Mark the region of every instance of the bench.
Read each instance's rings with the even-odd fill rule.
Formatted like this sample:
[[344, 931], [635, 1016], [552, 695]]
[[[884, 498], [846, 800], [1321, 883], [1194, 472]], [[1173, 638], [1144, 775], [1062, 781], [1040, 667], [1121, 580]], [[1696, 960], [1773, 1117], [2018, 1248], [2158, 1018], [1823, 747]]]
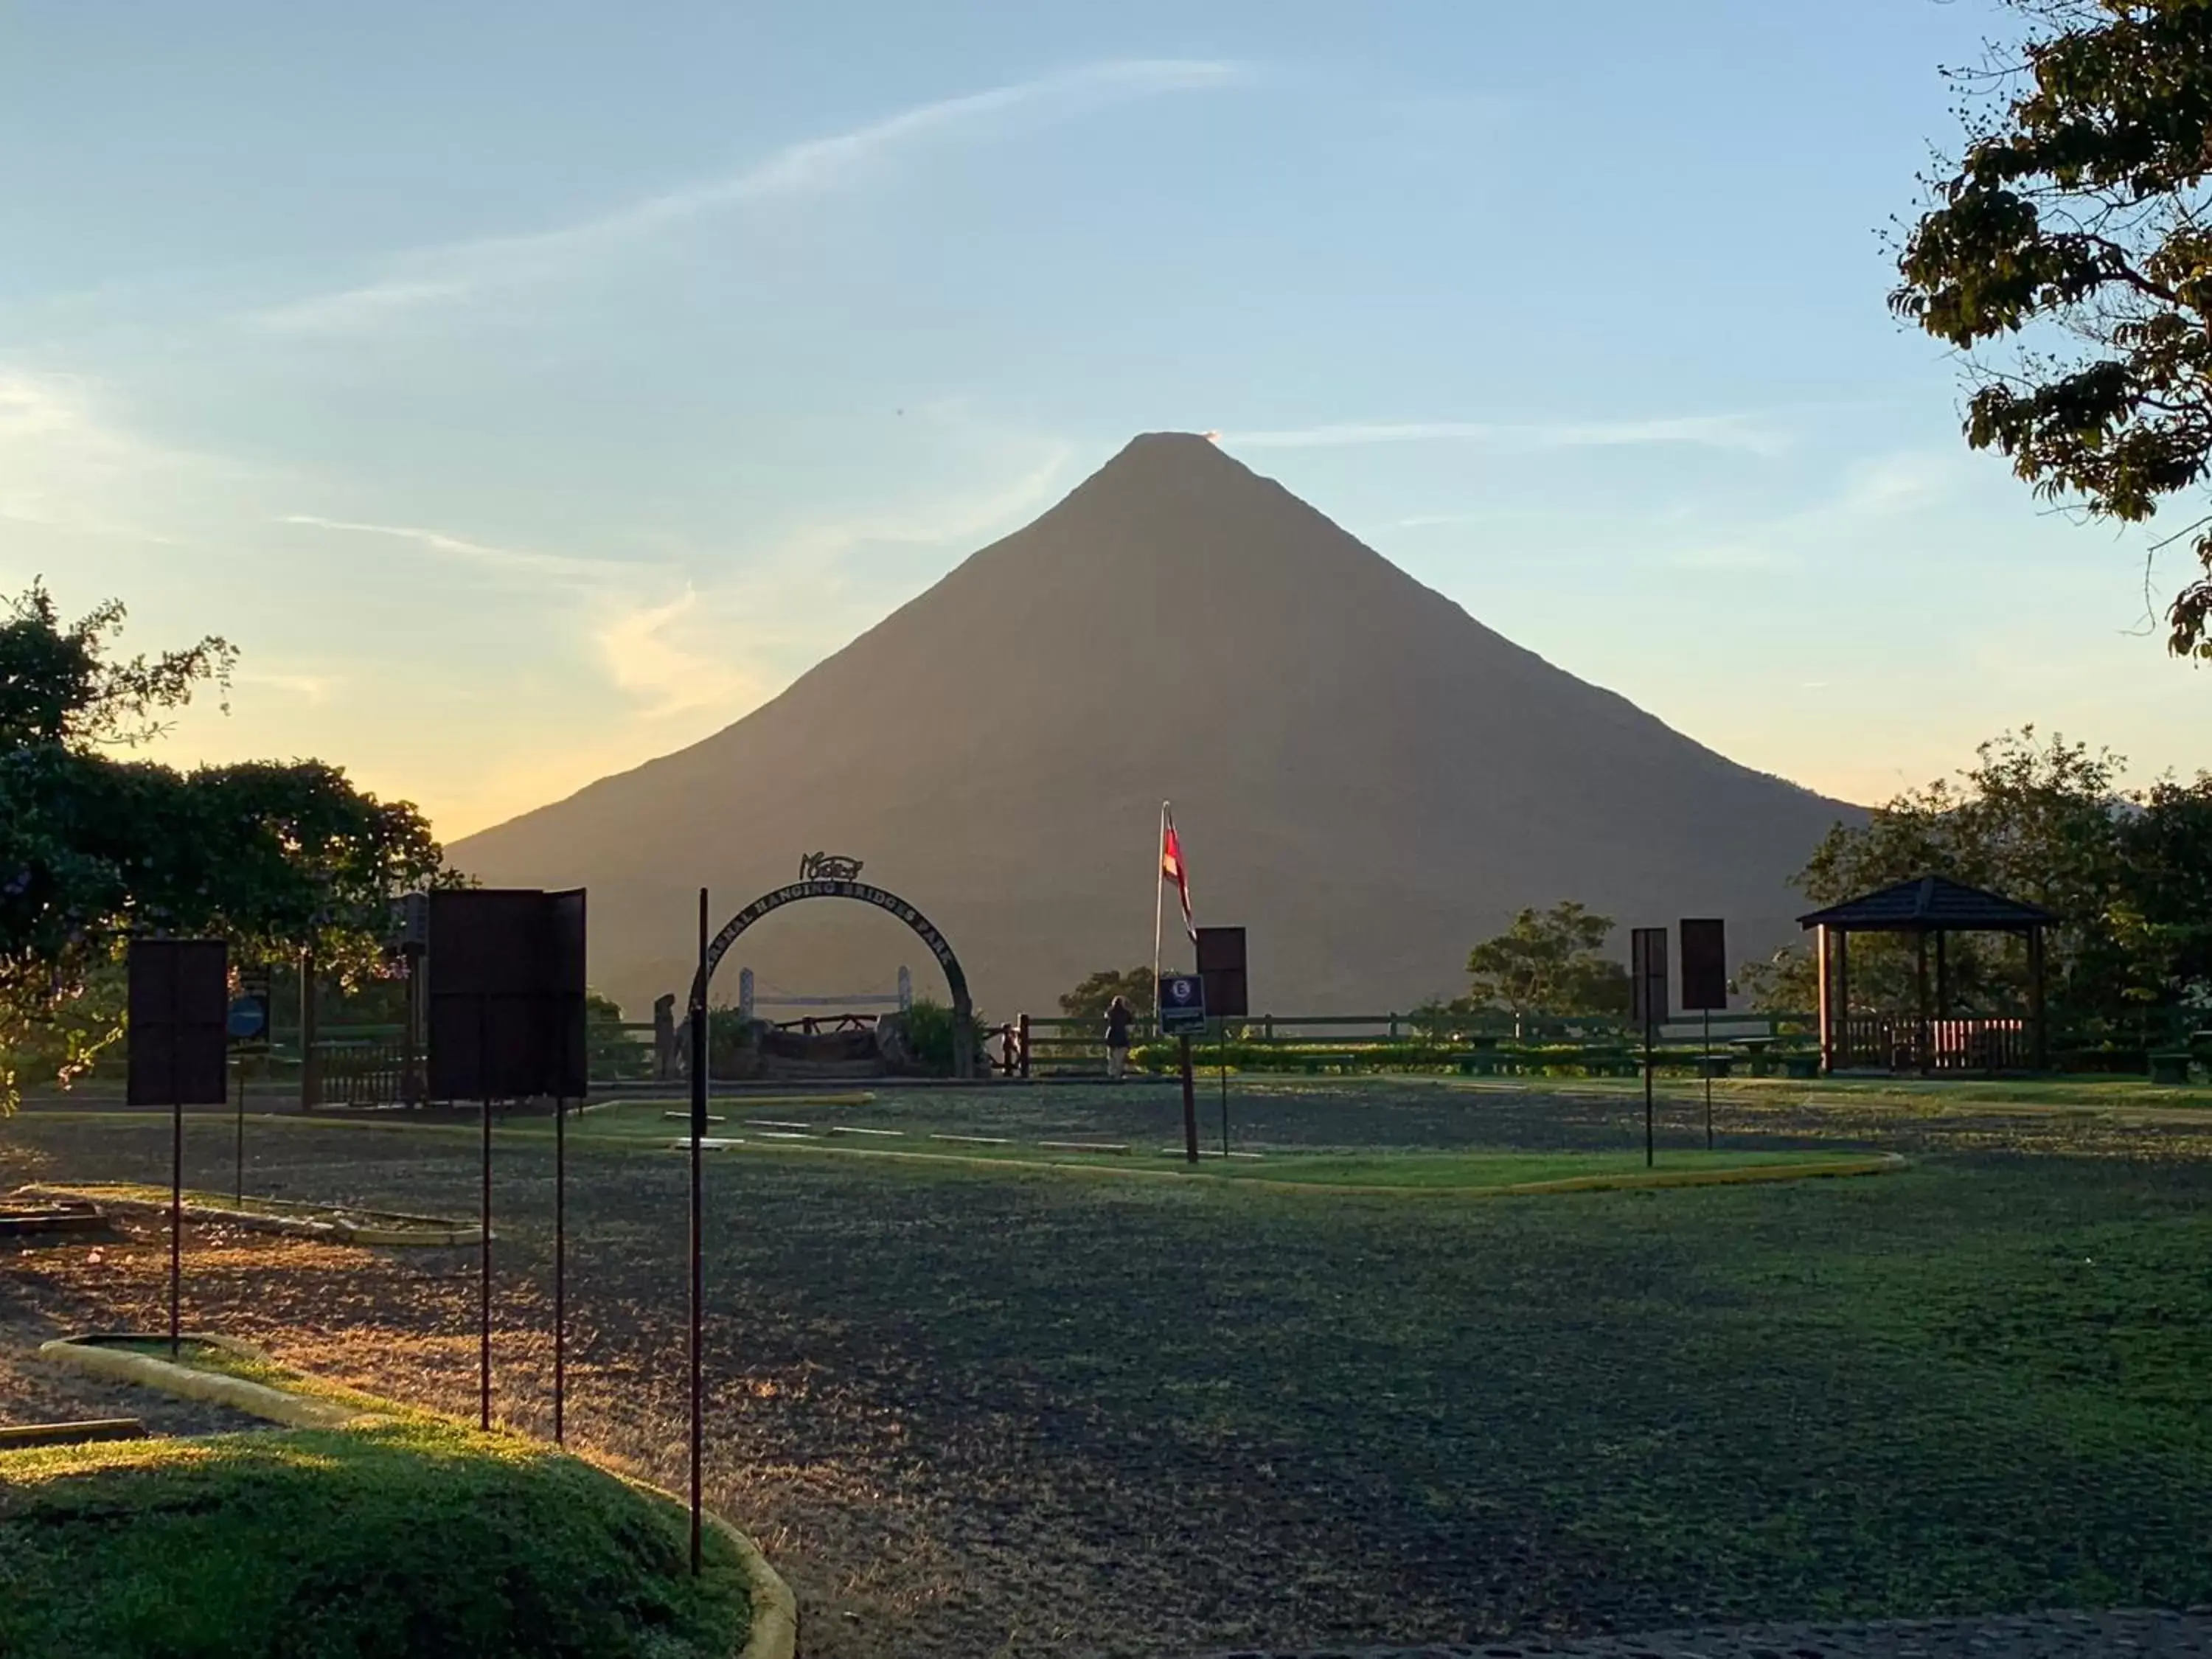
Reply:
[[2148, 1055], [2149, 1079], [2154, 1085], [2181, 1086], [2188, 1085], [2191, 1079], [2191, 1054], [2186, 1050], [2153, 1053]]

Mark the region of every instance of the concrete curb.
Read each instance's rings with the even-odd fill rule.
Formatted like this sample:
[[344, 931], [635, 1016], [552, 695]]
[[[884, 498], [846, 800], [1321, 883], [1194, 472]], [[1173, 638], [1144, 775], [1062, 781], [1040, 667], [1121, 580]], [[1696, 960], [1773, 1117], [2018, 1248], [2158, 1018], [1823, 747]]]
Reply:
[[[196, 1201], [188, 1196], [180, 1211], [187, 1220], [231, 1224], [251, 1230], [356, 1245], [449, 1248], [479, 1243], [482, 1231], [476, 1226], [447, 1223], [443, 1218], [406, 1218], [438, 1224], [410, 1230], [384, 1228], [339, 1219], [324, 1219]], [[27, 1186], [23, 1191], [44, 1196], [81, 1199], [133, 1212], [167, 1216], [170, 1206], [167, 1197], [143, 1194], [132, 1188], [91, 1184]]]
[[[78, 1338], [48, 1340], [37, 1350], [41, 1358], [65, 1367], [239, 1410], [292, 1428], [337, 1429], [362, 1426], [385, 1420], [385, 1414], [322, 1401], [240, 1378], [225, 1376], [149, 1355], [122, 1352]], [[747, 1581], [750, 1603], [750, 1626], [746, 1642], [734, 1659], [795, 1659], [799, 1624], [795, 1595], [750, 1538], [710, 1510], [702, 1514], [703, 1522], [732, 1547]], [[254, 1345], [213, 1333], [190, 1333], [185, 1338], [246, 1358], [267, 1360], [267, 1352]], [[593, 1462], [605, 1474], [689, 1512], [686, 1502], [663, 1489]]]
[[[751, 1626], [748, 1640], [736, 1659], [795, 1659], [798, 1630], [796, 1596], [749, 1536], [713, 1510], [702, 1510], [705, 1527], [724, 1537], [738, 1555], [748, 1581], [751, 1602]], [[688, 1516], [688, 1500], [650, 1483], [612, 1470], [603, 1470], [630, 1486], [664, 1500]]]
[[[149, 1355], [104, 1346], [79, 1339], [57, 1339], [41, 1344], [37, 1353], [46, 1361], [94, 1376], [145, 1386], [185, 1398], [227, 1407], [295, 1429], [337, 1429], [380, 1419], [378, 1413], [293, 1394], [248, 1380], [210, 1372]], [[252, 1358], [263, 1357], [258, 1349], [209, 1334], [191, 1333], [186, 1340], [216, 1346]]]

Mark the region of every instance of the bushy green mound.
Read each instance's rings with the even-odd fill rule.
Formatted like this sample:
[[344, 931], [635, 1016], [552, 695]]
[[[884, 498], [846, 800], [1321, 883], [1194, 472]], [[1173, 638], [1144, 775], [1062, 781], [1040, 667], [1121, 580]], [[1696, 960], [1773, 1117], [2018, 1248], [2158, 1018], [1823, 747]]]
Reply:
[[750, 1617], [746, 1580], [733, 1549], [709, 1533], [706, 1571], [695, 1582], [688, 1573], [688, 1520], [680, 1510], [586, 1463], [534, 1443], [412, 1417], [363, 1429], [255, 1432], [198, 1440], [155, 1440], [0, 1455], [0, 1656], [69, 1655], [91, 1659], [311, 1659], [453, 1655], [489, 1659], [575, 1656], [577, 1659], [728, 1659], [741, 1645]]

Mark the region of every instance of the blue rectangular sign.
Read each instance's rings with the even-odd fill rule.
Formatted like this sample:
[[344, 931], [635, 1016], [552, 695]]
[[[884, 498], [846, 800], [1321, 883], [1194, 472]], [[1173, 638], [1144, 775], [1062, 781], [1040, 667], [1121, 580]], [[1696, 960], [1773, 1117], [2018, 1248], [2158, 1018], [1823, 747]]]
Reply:
[[1183, 1035], [1203, 1032], [1207, 1025], [1203, 981], [1197, 975], [1163, 975], [1158, 989], [1160, 1030], [1166, 1035]]

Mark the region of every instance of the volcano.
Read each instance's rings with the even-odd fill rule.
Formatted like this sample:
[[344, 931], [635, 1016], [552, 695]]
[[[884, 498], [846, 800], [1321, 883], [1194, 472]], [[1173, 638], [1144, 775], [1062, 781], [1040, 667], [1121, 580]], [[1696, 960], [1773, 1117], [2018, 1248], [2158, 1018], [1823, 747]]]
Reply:
[[[1629, 927], [1719, 915], [1740, 958], [1793, 935], [1790, 882], [1831, 824], [1859, 811], [1734, 763], [1499, 635], [1200, 435], [1143, 434], [1034, 523], [981, 550], [758, 709], [712, 737], [454, 844], [452, 863], [490, 884], [590, 888], [592, 981], [640, 1018], [654, 996], [689, 983], [699, 885], [713, 889], [715, 922], [797, 875], [799, 858], [817, 850], [865, 860], [864, 878], [907, 898], [945, 933], [988, 1016], [1057, 1012], [1054, 998], [1092, 970], [1151, 959], [1159, 803], [1173, 799], [1200, 921], [1248, 927], [1255, 1012], [1382, 1012], [1462, 989], [1466, 952], [1522, 908], [1575, 897]], [[745, 934], [728, 958], [784, 991], [825, 994], [888, 988], [903, 962], [927, 994], [937, 973], [921, 944], [883, 913], [846, 902], [782, 908]], [[1168, 963], [1188, 964], [1170, 895]]]

